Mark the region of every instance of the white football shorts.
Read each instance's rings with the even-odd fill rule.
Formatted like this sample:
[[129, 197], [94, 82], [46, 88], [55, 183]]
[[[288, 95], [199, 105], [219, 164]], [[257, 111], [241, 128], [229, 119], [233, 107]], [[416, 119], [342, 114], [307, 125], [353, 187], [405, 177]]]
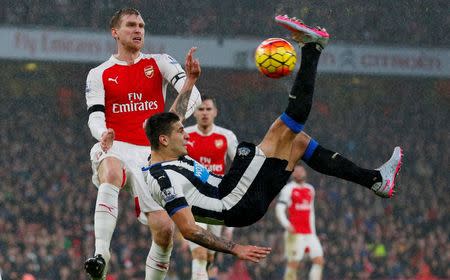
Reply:
[[312, 259], [316, 257], [323, 256], [323, 249], [318, 238], [316, 234], [293, 234], [289, 232], [285, 232], [284, 239], [285, 237], [285, 256], [288, 261], [299, 261], [303, 259], [306, 253], [308, 253], [310, 258]]
[[[100, 148], [100, 143], [96, 143], [91, 149], [90, 154], [93, 174], [92, 179], [93, 184], [98, 188], [100, 184], [98, 174], [98, 168], [102, 160], [108, 157], [114, 157], [118, 159], [123, 163], [126, 176], [126, 181], [123, 187], [130, 190], [135, 200], [136, 213], [140, 212], [138, 219], [142, 224], [147, 224], [147, 220], [145, 214], [139, 211], [139, 201], [137, 197], [138, 193], [137, 188], [147, 188], [143, 172], [141, 170], [142, 167], [148, 166], [148, 158], [151, 150], [149, 146], [139, 146], [120, 141], [114, 141], [112, 146], [106, 153]], [[150, 197], [151, 201], [146, 201], [145, 205], [149, 206], [150, 212], [154, 211], [165, 210]]]

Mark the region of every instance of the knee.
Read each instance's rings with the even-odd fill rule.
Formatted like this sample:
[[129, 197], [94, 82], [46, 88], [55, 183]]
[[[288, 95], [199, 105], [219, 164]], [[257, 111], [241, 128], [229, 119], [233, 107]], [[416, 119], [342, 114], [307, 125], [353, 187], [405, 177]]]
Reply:
[[172, 246], [173, 227], [171, 225], [169, 226], [165, 226], [159, 230], [155, 231], [152, 232], [152, 235], [153, 241], [163, 248], [167, 248], [171, 246]]
[[325, 262], [324, 257], [322, 256], [318, 257], [317, 257], [312, 260], [312, 263], [315, 264], [322, 266], [324, 266]]
[[101, 182], [109, 183], [119, 187], [122, 185], [123, 178], [122, 175], [123, 177], [121, 170], [119, 173], [117, 170], [113, 170], [109, 169], [105, 171], [103, 178], [101, 178]]
[[102, 163], [99, 168], [99, 177], [100, 183], [107, 183], [112, 184], [118, 187], [122, 186], [123, 185], [124, 175], [123, 169], [119, 161], [118, 163], [115, 162], [109, 162], [105, 159]]
[[295, 145], [299, 148], [297, 149], [303, 150], [303, 152], [306, 150], [308, 145], [311, 140], [311, 138], [309, 135], [302, 131], [301, 133], [297, 135], [294, 141], [295, 141]]
[[291, 269], [297, 270], [299, 266], [299, 261], [293, 260], [289, 261], [288, 260], [287, 266]]

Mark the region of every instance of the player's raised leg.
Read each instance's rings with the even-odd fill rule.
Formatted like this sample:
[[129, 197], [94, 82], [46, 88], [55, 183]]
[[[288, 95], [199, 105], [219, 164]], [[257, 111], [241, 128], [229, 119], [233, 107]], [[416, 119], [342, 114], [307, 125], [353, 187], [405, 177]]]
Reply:
[[[312, 37], [307, 33], [302, 30], [296, 30], [293, 34], [293, 38], [302, 46], [301, 53], [301, 65], [289, 95], [289, 101], [286, 111], [273, 124], [267, 133], [259, 146], [264, 152], [267, 157], [271, 157], [275, 156], [284, 159], [289, 160], [293, 141], [296, 135], [302, 131], [311, 109], [316, 78], [317, 68], [321, 52], [328, 42], [329, 34], [323, 29], [313, 29], [318, 31], [317, 36]], [[296, 162], [290, 162], [287, 169], [291, 171]]]
[[366, 187], [374, 191], [378, 196], [386, 198], [391, 197], [394, 193], [395, 181], [400, 169], [402, 162], [403, 153], [401, 147], [395, 147], [390, 159], [380, 167], [376, 169], [367, 169], [359, 166], [339, 153], [328, 149], [320, 145], [316, 140], [312, 138], [303, 131], [297, 135], [292, 148], [290, 162], [295, 162], [301, 159], [311, 168], [320, 173], [343, 179]]
[[[396, 147], [390, 159], [378, 169], [365, 169], [360, 167], [338, 153], [327, 149], [318, 144], [318, 142], [310, 138], [306, 133], [302, 132], [297, 135], [291, 150], [289, 161], [288, 170], [290, 170], [300, 158], [308, 164], [313, 169], [321, 173], [333, 176], [362, 185], [373, 190], [378, 196], [385, 197], [390, 197], [394, 194], [395, 180], [401, 167], [403, 154], [400, 147]], [[280, 118], [293, 132], [301, 131], [311, 108], [317, 65], [321, 50], [327, 45], [329, 36], [325, 29], [309, 27], [299, 20], [285, 16], [277, 16], [275, 19], [279, 24], [293, 32], [293, 38], [302, 46], [302, 63], [291, 91], [289, 103], [287, 110]], [[282, 135], [279, 130], [274, 133]]]

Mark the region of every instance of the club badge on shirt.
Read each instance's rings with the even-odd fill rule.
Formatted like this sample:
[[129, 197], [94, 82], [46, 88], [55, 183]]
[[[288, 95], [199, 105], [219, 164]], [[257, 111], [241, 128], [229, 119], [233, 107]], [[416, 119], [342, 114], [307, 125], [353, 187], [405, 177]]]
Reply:
[[246, 156], [250, 154], [251, 150], [249, 148], [245, 147], [240, 147], [237, 151], [238, 156]]
[[223, 147], [224, 143], [223, 139], [216, 139], [214, 142], [214, 143], [216, 147], [216, 148], [221, 149], [219, 148]]
[[154, 69], [153, 66], [148, 66], [144, 68], [144, 73], [147, 78], [152, 78], [154, 73]]

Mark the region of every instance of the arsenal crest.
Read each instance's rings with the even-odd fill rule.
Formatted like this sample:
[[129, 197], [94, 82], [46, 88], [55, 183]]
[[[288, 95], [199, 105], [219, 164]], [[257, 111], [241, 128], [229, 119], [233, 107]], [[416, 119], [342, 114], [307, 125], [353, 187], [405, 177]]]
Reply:
[[218, 139], [214, 141], [214, 145], [215, 143], [216, 148], [221, 148], [224, 144], [223, 140], [222, 139]]
[[144, 73], [147, 78], [152, 78], [152, 77], [154, 73], [154, 71], [153, 66], [148, 66], [144, 68]]

